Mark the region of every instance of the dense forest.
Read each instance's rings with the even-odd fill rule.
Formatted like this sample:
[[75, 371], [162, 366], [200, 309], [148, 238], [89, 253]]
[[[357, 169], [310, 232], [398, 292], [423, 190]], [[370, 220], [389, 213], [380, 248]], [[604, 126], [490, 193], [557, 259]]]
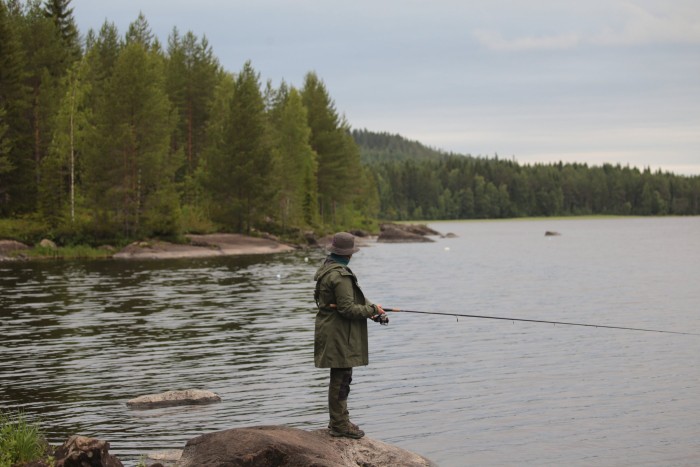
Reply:
[[308, 230], [376, 229], [378, 219], [445, 219], [592, 214], [700, 214], [700, 177], [685, 177], [621, 166], [588, 167], [584, 164], [521, 165], [514, 161], [448, 154], [395, 135], [354, 130], [340, 114], [322, 79], [310, 70], [299, 89], [284, 82], [276, 87], [262, 80], [249, 61], [236, 72], [224, 71], [206, 38], [173, 29], [164, 44], [154, 36], [144, 15], [139, 15], [123, 34], [107, 20], [98, 31], [78, 32], [69, 0], [0, 0], [0, 237], [4, 220], [27, 222], [39, 234], [66, 243], [120, 242], [154, 236], [177, 238], [184, 232], [230, 231], [250, 233], [261, 230], [290, 235]]
[[383, 218], [396, 220], [417, 219], [433, 220], [441, 219], [502, 218], [529, 216], [559, 216], [601, 214], [609, 215], [700, 215], [700, 177], [687, 177], [666, 173], [608, 164], [598, 167], [590, 167], [585, 164], [546, 164], [524, 165], [512, 160], [464, 156], [445, 153], [395, 135], [354, 130], [352, 135], [361, 146], [363, 161], [372, 170], [380, 195], [380, 213]]
[[180, 233], [212, 230], [248, 232], [258, 229], [299, 231], [310, 228], [375, 227], [378, 214], [378, 196], [368, 172], [361, 164], [359, 151], [350, 134], [349, 124], [339, 114], [322, 80], [313, 71], [307, 74], [300, 89], [283, 83], [276, 88], [262, 80], [249, 61], [236, 74], [223, 70], [205, 38], [173, 29], [164, 45], [155, 38], [144, 15], [139, 15], [123, 36], [108, 20], [99, 31], [89, 30], [83, 37], [77, 29], [69, 0], [0, 1], [0, 218], [37, 220], [59, 241], [96, 243], [154, 236], [177, 237]]

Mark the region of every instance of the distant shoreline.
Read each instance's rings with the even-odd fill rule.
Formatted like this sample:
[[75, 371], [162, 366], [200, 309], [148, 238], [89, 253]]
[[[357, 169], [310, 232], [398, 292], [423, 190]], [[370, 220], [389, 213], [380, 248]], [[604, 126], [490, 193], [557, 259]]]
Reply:
[[146, 259], [178, 259], [226, 256], [268, 254], [289, 252], [298, 249], [293, 246], [272, 239], [255, 237], [240, 234], [219, 233], [202, 235], [187, 235], [188, 244], [178, 244], [160, 240], [137, 241], [130, 244], [118, 251], [103, 247], [90, 249], [90, 254], [68, 254], [62, 253], [61, 248], [53, 248], [42, 247], [40, 255], [33, 251], [32, 247], [12, 240], [0, 240], [0, 261], [15, 261], [57, 259], [113, 259], [117, 260]]

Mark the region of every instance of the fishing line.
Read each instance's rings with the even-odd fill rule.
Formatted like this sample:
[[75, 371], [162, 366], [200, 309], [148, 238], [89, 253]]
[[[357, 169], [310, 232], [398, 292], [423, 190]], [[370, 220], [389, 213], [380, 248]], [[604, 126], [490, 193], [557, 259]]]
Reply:
[[460, 317], [499, 320], [538, 323], [543, 323], [557, 325], [578, 326], [624, 330], [675, 334], [700, 336], [700, 334], [687, 332], [673, 331], [653, 329], [628, 327], [606, 325], [579, 323], [530, 319], [480, 315], [451, 313], [443, 312], [436, 312], [409, 310], [382, 307], [384, 311], [391, 312], [413, 313], [417, 314], [436, 315], [451, 316], [459, 318]]

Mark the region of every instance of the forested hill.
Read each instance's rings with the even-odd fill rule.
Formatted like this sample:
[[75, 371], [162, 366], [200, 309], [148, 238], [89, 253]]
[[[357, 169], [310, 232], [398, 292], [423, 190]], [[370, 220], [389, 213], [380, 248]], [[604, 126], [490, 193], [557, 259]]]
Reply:
[[392, 134], [385, 132], [378, 133], [364, 129], [362, 130], [353, 130], [352, 133], [353, 138], [360, 148], [361, 159], [363, 163], [371, 163], [393, 161], [442, 159], [447, 153], [428, 147], [417, 141], [409, 140], [397, 134]]
[[512, 160], [455, 155], [428, 148], [420, 143], [384, 133], [374, 133], [365, 130], [352, 132], [360, 148], [363, 160], [374, 176], [379, 193], [380, 217], [387, 219], [401, 220], [414, 219], [456, 219], [599, 214], [620, 215], [700, 215], [700, 176], [688, 177], [625, 166], [606, 164], [599, 166], [566, 163], [525, 165]]

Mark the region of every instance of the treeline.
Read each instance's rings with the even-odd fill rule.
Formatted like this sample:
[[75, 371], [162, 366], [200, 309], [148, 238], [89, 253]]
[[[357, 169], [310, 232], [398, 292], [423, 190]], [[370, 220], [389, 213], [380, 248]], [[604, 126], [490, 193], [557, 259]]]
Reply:
[[380, 216], [387, 220], [498, 218], [537, 216], [606, 214], [617, 215], [700, 215], [700, 177], [686, 177], [673, 174], [607, 164], [600, 167], [590, 167], [585, 164], [550, 164], [522, 165], [513, 160], [476, 158], [442, 153], [396, 135], [354, 130], [353, 134], [375, 178], [380, 194]]
[[300, 90], [283, 82], [276, 88], [269, 82], [263, 84], [249, 61], [236, 74], [223, 70], [206, 39], [174, 29], [164, 45], [154, 36], [144, 15], [139, 15], [122, 36], [114, 24], [106, 21], [99, 31], [90, 30], [81, 38], [68, 0], [0, 0], [0, 218], [39, 218], [59, 241], [95, 243], [212, 230], [247, 232], [260, 229], [295, 232], [310, 228], [373, 227], [378, 214], [378, 195], [345, 120], [339, 114], [322, 80], [313, 71], [307, 74]]
[[398, 220], [454, 219], [593, 214], [683, 215], [700, 214], [700, 177], [685, 177], [621, 166], [589, 167], [583, 164], [521, 165], [514, 161], [447, 154], [395, 135], [350, 130], [350, 124], [339, 114], [322, 80], [310, 71], [299, 89], [283, 82], [277, 87], [263, 82], [249, 61], [236, 73], [223, 70], [206, 39], [173, 29], [164, 45], [153, 35], [146, 19], [140, 14], [123, 35], [107, 20], [99, 31], [90, 30], [82, 37], [76, 26], [69, 0], [0, 0], [0, 219], [20, 219], [40, 223], [40, 232], [64, 243], [100, 243], [158, 236], [175, 238], [186, 232], [265, 230], [290, 235], [304, 231], [359, 228], [374, 230], [377, 219]]

